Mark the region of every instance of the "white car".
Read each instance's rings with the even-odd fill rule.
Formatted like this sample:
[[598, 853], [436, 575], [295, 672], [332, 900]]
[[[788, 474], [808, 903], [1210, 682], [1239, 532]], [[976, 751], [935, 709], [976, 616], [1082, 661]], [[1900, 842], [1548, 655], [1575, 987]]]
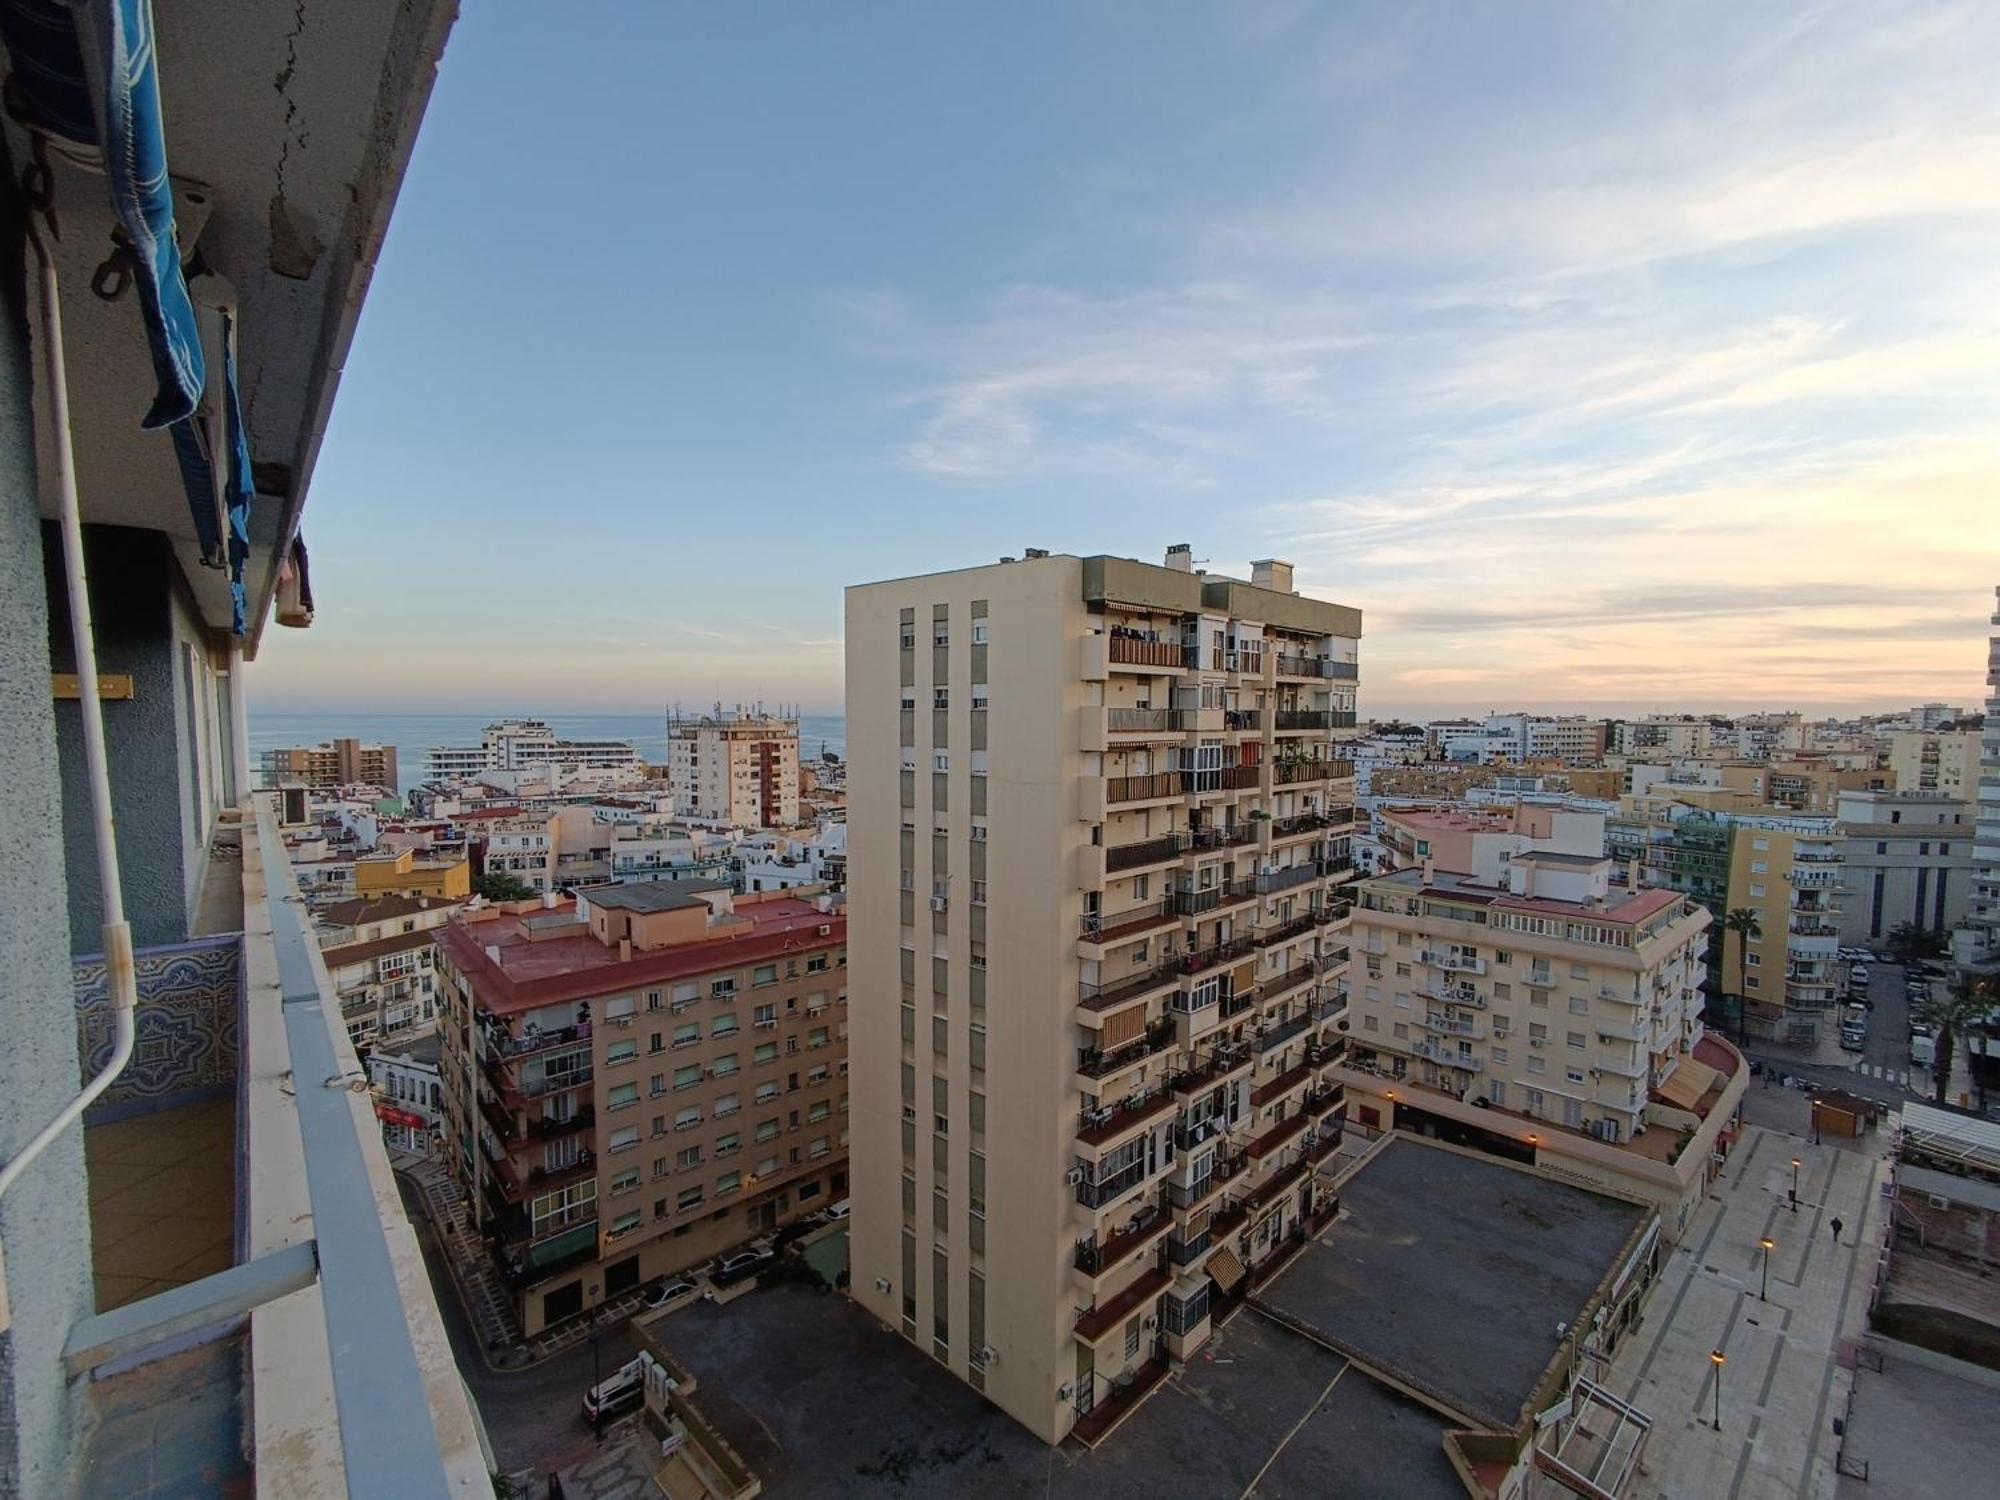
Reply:
[[670, 1310], [698, 1297], [701, 1289], [695, 1281], [684, 1277], [676, 1277], [661, 1281], [648, 1289], [643, 1303], [648, 1311]]
[[825, 1217], [828, 1222], [838, 1223], [848, 1219], [850, 1212], [850, 1200], [843, 1198], [828, 1207], [825, 1211]]
[[614, 1416], [639, 1404], [644, 1396], [644, 1377], [642, 1361], [636, 1357], [598, 1384], [588, 1390], [583, 1400], [583, 1417], [589, 1423]]
[[753, 1248], [728, 1255], [721, 1259], [711, 1279], [716, 1286], [725, 1286], [754, 1274], [769, 1265], [775, 1258], [775, 1252], [767, 1248]]

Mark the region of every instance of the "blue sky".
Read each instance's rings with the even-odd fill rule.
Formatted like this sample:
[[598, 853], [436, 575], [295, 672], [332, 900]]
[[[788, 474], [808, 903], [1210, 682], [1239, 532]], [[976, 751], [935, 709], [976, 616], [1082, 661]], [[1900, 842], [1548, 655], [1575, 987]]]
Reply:
[[269, 707], [624, 709], [753, 697], [838, 709], [842, 585], [1044, 547], [1153, 556], [1177, 540], [1225, 572], [1272, 553], [1297, 561], [1301, 588], [1364, 609], [1364, 712], [1799, 704], [1837, 709], [1978, 698], [2000, 530], [2000, 7], [1974, 4], [780, 6], [590, 5], [564, 25], [527, 0], [470, 5], [452, 38], [347, 371], [306, 517], [322, 611], [310, 632], [270, 631], [252, 687]]

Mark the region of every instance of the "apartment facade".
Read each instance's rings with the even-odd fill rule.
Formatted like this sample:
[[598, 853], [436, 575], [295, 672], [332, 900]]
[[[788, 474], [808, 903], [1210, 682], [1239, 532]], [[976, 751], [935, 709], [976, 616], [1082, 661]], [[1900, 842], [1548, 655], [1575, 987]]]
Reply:
[[1720, 989], [1745, 1001], [1744, 1027], [1750, 1035], [1794, 1041], [1812, 1041], [1821, 1025], [1829, 1025], [1842, 994], [1837, 958], [1843, 877], [1843, 839], [1832, 818], [1753, 817], [1732, 819], [1729, 875], [1723, 913], [1749, 909], [1757, 915], [1757, 934], [1748, 938], [1724, 927], [1721, 943], [1722, 972], [1716, 976]]
[[525, 1337], [615, 1299], [651, 1279], [684, 1270], [845, 1195], [847, 1142], [847, 985], [845, 917], [797, 894], [733, 898], [726, 883], [691, 881], [611, 886], [450, 925], [439, 936], [439, 970], [444, 999], [439, 1062], [445, 1097], [445, 1154], [493, 1247]]
[[321, 956], [333, 984], [349, 1039], [357, 1049], [367, 1049], [385, 1041], [399, 1042], [430, 1033], [439, 1013], [435, 977], [437, 929], [433, 928], [407, 930], [375, 939], [322, 948]]
[[356, 859], [353, 866], [353, 892], [360, 899], [395, 895], [461, 902], [471, 895], [471, 867], [468, 858], [419, 858], [417, 850], [408, 848], [369, 855]]
[[[2000, 964], [2000, 633], [1989, 638], [1985, 711], [1977, 795], [1973, 889], [1964, 927], [1954, 937], [1954, 959], [1964, 966], [1984, 968]], [[1996, 588], [1996, 608], [1990, 623], [2000, 632], [2000, 586]]]
[[1968, 802], [1976, 800], [1982, 748], [1981, 730], [1903, 730], [1891, 734], [1889, 761], [1894, 780], [1890, 783], [1898, 792], [1933, 792]]
[[488, 771], [522, 771], [542, 767], [571, 766], [605, 769], [638, 766], [641, 760], [632, 742], [620, 740], [574, 740], [558, 736], [545, 721], [525, 720], [502, 720], [484, 727], [480, 746], [433, 746], [428, 753], [427, 776], [432, 780], [471, 780]]
[[1937, 792], [1843, 792], [1837, 812], [1842, 836], [1840, 942], [1864, 947], [1881, 941], [1905, 921], [1944, 934], [1963, 923], [1972, 895], [1974, 805]]
[[799, 819], [800, 773], [798, 719], [740, 712], [671, 718], [668, 731], [669, 779], [675, 816], [706, 822], [756, 828], [797, 826]]
[[1120, 1401], [1206, 1340], [1211, 1297], [1238, 1296], [1260, 1262], [1321, 1205], [1314, 1172], [1338, 1140], [1345, 1100], [1328, 1076], [1345, 1049], [1338, 1038], [1353, 765], [1339, 753], [1352, 727], [1359, 612], [1294, 595], [1286, 565], [1259, 564], [1252, 584], [1195, 573], [1183, 547], [1163, 567], [1112, 557], [1047, 555], [848, 590], [848, 878], [854, 925], [856, 1132], [851, 1294], [873, 1313], [1050, 1443], [1100, 1428]]
[[1701, 992], [1710, 913], [1680, 894], [1617, 883], [1609, 857], [1550, 849], [1533, 840], [1480, 850], [1476, 868], [1451, 871], [1435, 860], [1359, 883], [1350, 928], [1351, 1058], [1341, 1072], [1358, 1126], [1373, 1132], [1398, 1126], [1539, 1165], [1658, 1205], [1671, 1235], [1683, 1230], [1708, 1178], [1711, 1153], [1724, 1145], [1747, 1072], [1735, 1051], [1706, 1033]]
[[315, 746], [266, 749], [263, 753], [263, 785], [269, 788], [296, 782], [318, 791], [359, 784], [378, 786], [393, 794], [399, 790], [396, 746], [388, 745], [367, 745], [354, 738], [338, 738]]

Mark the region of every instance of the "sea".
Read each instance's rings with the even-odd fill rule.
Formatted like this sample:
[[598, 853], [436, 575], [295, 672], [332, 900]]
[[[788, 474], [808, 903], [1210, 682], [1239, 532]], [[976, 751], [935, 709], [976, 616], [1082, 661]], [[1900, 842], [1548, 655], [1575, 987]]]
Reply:
[[[258, 712], [253, 700], [247, 733], [253, 766], [260, 763], [263, 750], [317, 744], [340, 737], [353, 737], [367, 744], [390, 744], [398, 750], [399, 793], [405, 793], [422, 781], [432, 746], [477, 746], [486, 725], [511, 716], [540, 718], [559, 736], [576, 739], [618, 739], [631, 741], [643, 759], [656, 764], [667, 761], [667, 723], [663, 714], [586, 714], [432, 713]], [[816, 759], [825, 751], [845, 757], [845, 725], [844, 716], [800, 716], [801, 758]]]

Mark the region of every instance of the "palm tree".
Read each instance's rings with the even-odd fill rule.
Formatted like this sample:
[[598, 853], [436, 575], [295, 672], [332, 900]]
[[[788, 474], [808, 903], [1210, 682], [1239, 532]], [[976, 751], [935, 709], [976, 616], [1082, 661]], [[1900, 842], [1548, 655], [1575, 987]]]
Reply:
[[1966, 976], [1955, 982], [1947, 996], [1930, 998], [1918, 1007], [1918, 1018], [1935, 1027], [1934, 1074], [1935, 1098], [1939, 1104], [1947, 1102], [1952, 1062], [1957, 1040], [1985, 1020], [2000, 1002], [1993, 979]]
[[1737, 996], [1739, 1024], [1739, 1046], [1747, 1045], [1747, 970], [1748, 944], [1762, 937], [1761, 923], [1756, 908], [1742, 907], [1728, 911], [1723, 922], [1725, 932], [1734, 934], [1739, 938]]

